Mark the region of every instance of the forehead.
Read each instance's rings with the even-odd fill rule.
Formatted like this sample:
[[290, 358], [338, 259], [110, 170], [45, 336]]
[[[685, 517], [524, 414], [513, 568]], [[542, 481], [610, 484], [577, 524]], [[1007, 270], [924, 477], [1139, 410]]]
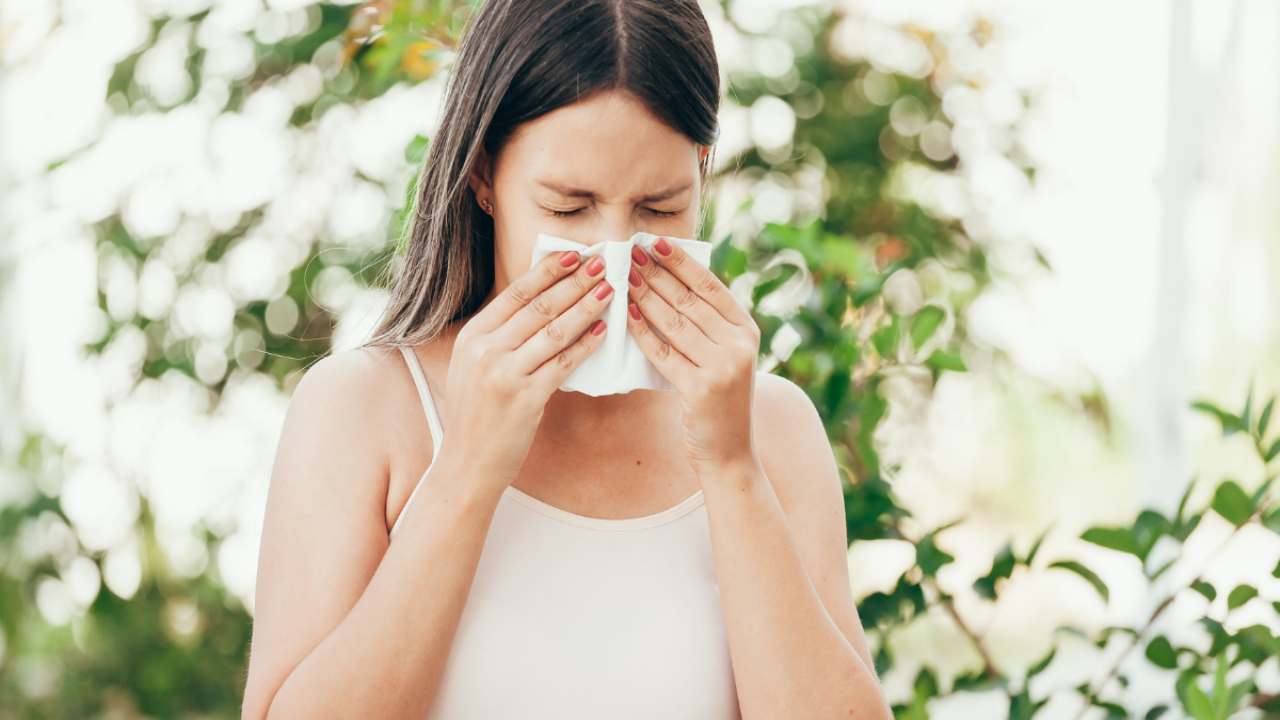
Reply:
[[635, 97], [624, 91], [606, 91], [553, 111], [520, 126], [501, 150], [495, 168], [495, 173], [517, 175], [526, 180], [551, 180], [608, 194], [650, 190], [657, 186], [692, 181], [698, 170], [696, 147], [692, 140], [662, 122]]

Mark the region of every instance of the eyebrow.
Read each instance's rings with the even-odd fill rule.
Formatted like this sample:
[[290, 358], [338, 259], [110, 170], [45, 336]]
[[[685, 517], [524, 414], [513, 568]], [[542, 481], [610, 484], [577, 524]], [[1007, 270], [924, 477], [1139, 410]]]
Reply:
[[[562, 195], [569, 197], [581, 197], [594, 199], [598, 196], [590, 190], [575, 188], [552, 181], [546, 180], [537, 180], [538, 184]], [[652, 202], [666, 200], [690, 188], [693, 183], [685, 182], [676, 186], [655, 193], [632, 198], [636, 202]]]

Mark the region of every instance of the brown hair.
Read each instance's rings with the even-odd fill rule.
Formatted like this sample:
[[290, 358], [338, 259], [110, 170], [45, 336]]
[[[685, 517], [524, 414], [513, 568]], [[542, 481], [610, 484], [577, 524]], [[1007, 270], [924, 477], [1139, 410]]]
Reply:
[[[421, 343], [434, 338], [451, 323], [475, 313], [494, 286], [493, 219], [479, 207], [467, 181], [482, 149], [493, 159], [518, 125], [604, 90], [623, 89], [638, 97], [654, 115], [698, 144], [713, 147], [718, 131], [720, 78], [710, 30], [696, 0], [488, 0], [470, 20], [449, 79], [440, 126], [430, 144], [413, 199], [410, 221], [389, 270], [395, 277], [387, 304], [366, 346]], [[708, 152], [699, 168], [705, 184], [714, 156]]]

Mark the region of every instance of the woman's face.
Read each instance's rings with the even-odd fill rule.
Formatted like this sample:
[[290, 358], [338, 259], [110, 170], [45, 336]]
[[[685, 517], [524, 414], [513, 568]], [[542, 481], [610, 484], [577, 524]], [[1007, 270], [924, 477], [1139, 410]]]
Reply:
[[495, 225], [495, 292], [529, 269], [535, 236], [542, 231], [588, 245], [608, 240], [626, 240], [637, 231], [689, 238], [695, 233], [700, 188], [699, 161], [704, 148], [660, 121], [633, 94], [607, 90], [518, 126], [498, 155], [487, 178], [483, 167], [473, 175], [472, 186], [477, 198], [491, 201]]

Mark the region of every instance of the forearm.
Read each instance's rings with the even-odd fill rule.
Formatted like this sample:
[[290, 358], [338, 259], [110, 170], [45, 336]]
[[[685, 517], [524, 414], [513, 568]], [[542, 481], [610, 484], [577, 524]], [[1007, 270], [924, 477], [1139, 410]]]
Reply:
[[737, 688], [744, 718], [885, 718], [887, 711], [875, 675], [830, 617], [806, 571], [786, 521], [785, 514], [762, 467], [756, 461], [742, 466], [724, 466], [702, 475], [718, 581]]
[[388, 549], [359, 600], [344, 619], [290, 674], [271, 703], [268, 718], [319, 717], [422, 717], [433, 698], [468, 595], [498, 497], [466, 467], [443, 457], [430, 470]]

